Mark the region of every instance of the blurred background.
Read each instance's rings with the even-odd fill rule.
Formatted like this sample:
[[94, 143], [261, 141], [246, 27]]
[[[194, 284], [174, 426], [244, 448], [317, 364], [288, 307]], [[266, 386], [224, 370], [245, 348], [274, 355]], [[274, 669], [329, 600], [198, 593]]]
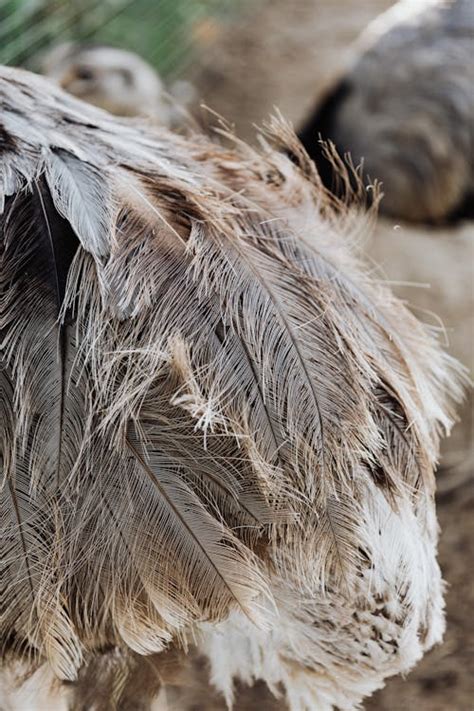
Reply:
[[[242, 137], [252, 141], [256, 135], [254, 124], [261, 124], [276, 107], [296, 125], [300, 124], [328, 85], [343, 71], [353, 52], [352, 43], [372, 19], [392, 5], [392, 0], [133, 0], [0, 0], [0, 62], [40, 70], [45, 56], [60, 43], [72, 41], [111, 45], [138, 53], [159, 73], [168, 88], [183, 80], [193, 89], [187, 95], [186, 106], [202, 125], [211, 121], [201, 107], [203, 103], [227, 119]], [[461, 422], [444, 448], [439, 476], [438, 509], [441, 528], [440, 561], [447, 584], [448, 627], [444, 643], [428, 654], [407, 679], [394, 678], [365, 705], [370, 711], [467, 711], [474, 708], [474, 655], [472, 613], [474, 606], [474, 588], [470, 571], [474, 557], [474, 500], [472, 482], [472, 401], [469, 397], [461, 412]], [[434, 324], [442, 319], [445, 346], [472, 371], [474, 294], [472, 277], [474, 222], [465, 220], [453, 226], [408, 225], [382, 217], [363, 245], [368, 259], [377, 266], [417, 315]], [[243, 689], [236, 706], [237, 711], [275, 711], [283, 708], [259, 688], [250, 693]], [[203, 697], [192, 706], [203, 711], [225, 711], [224, 702]]]
[[236, 17], [246, 3], [230, 0], [131, 0], [0, 0], [0, 60], [3, 64], [22, 65], [33, 70], [38, 67], [38, 59], [44, 51], [58, 43], [71, 40], [92, 43], [109, 44], [137, 52], [165, 77], [176, 76], [188, 70], [193, 59], [213, 40], [222, 24]]

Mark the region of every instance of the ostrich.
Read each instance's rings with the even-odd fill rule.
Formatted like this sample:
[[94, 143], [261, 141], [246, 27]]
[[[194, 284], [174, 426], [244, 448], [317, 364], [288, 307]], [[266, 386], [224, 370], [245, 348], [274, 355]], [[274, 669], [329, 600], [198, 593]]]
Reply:
[[259, 151], [235, 140], [234, 148], [223, 148], [200, 136], [186, 138], [116, 118], [61, 91], [45, 79], [17, 69], [0, 69], [0, 432], [2, 551], [2, 645], [4, 673], [9, 685], [34, 672], [61, 684], [70, 709], [148, 709], [170, 667], [178, 670], [191, 644], [209, 660], [212, 683], [231, 708], [235, 682], [263, 682], [294, 711], [352, 709], [394, 674], [408, 671], [443, 634], [443, 585], [436, 559], [437, 536], [433, 473], [441, 434], [451, 427], [453, 402], [461, 396], [456, 364], [441, 351], [433, 336], [380, 283], [372, 283], [352, 250], [352, 219], [346, 207], [326, 192], [313, 165], [284, 121], [272, 120]]
[[178, 126], [182, 122], [186, 107], [194, 97], [194, 88], [187, 81], [176, 81], [172, 85], [168, 96], [162, 81], [155, 69], [135, 53], [126, 50], [104, 45], [95, 45], [67, 42], [54, 47], [44, 55], [40, 63], [42, 73], [54, 80], [64, 89], [81, 99], [120, 116], [141, 116], [166, 126]]
[[473, 215], [474, 197], [474, 64], [472, 60], [472, 46], [474, 34], [474, 6], [471, 0], [403, 0], [373, 22], [360, 39], [351, 64], [326, 94], [298, 133], [305, 148], [316, 161], [327, 186], [337, 190], [337, 178], [317, 136], [333, 141], [341, 155], [349, 152], [357, 165], [362, 159], [365, 175], [382, 180], [384, 195], [380, 210], [391, 217], [410, 221], [436, 223]]

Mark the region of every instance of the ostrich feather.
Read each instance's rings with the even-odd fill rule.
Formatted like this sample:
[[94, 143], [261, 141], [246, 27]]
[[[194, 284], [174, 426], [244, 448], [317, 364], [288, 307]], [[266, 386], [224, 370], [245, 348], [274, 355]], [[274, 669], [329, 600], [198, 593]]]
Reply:
[[67, 151], [51, 150], [48, 154], [45, 164], [46, 179], [56, 209], [59, 214], [69, 219], [71, 226], [77, 234], [81, 235], [83, 247], [88, 251], [100, 257], [108, 253], [108, 239], [110, 232], [112, 219], [110, 214], [111, 204], [107, 175], [96, 167], [78, 159]]
[[[405, 669], [441, 634], [441, 592], [432, 509], [433, 473], [440, 431], [451, 426], [453, 401], [461, 396], [454, 363], [441, 352], [432, 336], [380, 285], [371, 283], [351, 250], [348, 210], [326, 193], [309, 159], [283, 121], [273, 122], [259, 151], [238, 143], [229, 150], [198, 136], [186, 139], [114, 118], [61, 93], [44, 80], [19, 70], [1, 69], [3, 209], [0, 224], [0, 385], [2, 488], [6, 547], [1, 634], [5, 660], [31, 670], [46, 663], [58, 678], [96, 686], [97, 709], [113, 707], [139, 688], [140, 654], [152, 660], [196, 642], [212, 657], [220, 649], [213, 635], [232, 633], [233, 620], [281, 659], [271, 676], [263, 660], [261, 675], [274, 690], [282, 682], [293, 709], [305, 708], [299, 697], [355, 703], [390, 674]], [[337, 687], [334, 670], [341, 663], [337, 637], [326, 632], [332, 613], [344, 639], [355, 639], [344, 607], [376, 616], [381, 598], [390, 599], [400, 611], [389, 630], [401, 652], [378, 666], [375, 650], [368, 682], [361, 682], [367, 668], [355, 641], [342, 647], [355, 671]], [[247, 674], [239, 647], [233, 670], [217, 684], [232, 701], [232, 678]], [[415, 639], [422, 620], [429, 632], [411, 656], [398, 638]], [[392, 522], [381, 543], [373, 536], [384, 516]], [[289, 684], [292, 663], [300, 669], [300, 693]], [[410, 523], [414, 544], [395, 532]], [[416, 583], [421, 565], [432, 592]], [[93, 671], [96, 664], [105, 670], [102, 680]], [[270, 145], [283, 146], [291, 160]], [[374, 575], [380, 590], [372, 595]]]

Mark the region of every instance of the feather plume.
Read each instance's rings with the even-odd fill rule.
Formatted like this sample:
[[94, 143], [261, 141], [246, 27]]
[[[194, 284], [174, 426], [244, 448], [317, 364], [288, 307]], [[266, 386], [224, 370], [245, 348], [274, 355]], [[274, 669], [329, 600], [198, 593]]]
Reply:
[[[419, 554], [439, 591], [433, 534], [428, 525], [439, 431], [452, 421], [451, 401], [459, 396], [453, 365], [430, 336], [382, 286], [370, 283], [348, 245], [350, 222], [346, 208], [330, 198], [287, 124], [273, 122], [259, 152], [238, 143], [229, 151], [199, 137], [186, 140], [166, 132], [154, 133], [77, 102], [30, 74], [4, 68], [0, 72], [4, 145], [1, 179], [3, 213], [0, 224], [0, 437], [6, 550], [1, 633], [5, 656], [33, 667], [46, 662], [61, 679], [90, 679], [95, 663], [105, 668], [103, 682], [96, 677], [97, 697], [125, 698], [134, 684], [137, 655], [160, 655], [169, 645], [186, 645], [196, 635], [236, 617], [259, 638], [285, 632], [278, 619], [296, 619], [305, 644], [315, 642], [284, 595], [303, 605], [307, 620], [334, 605], [340, 615], [348, 601], [368, 599], [371, 565], [385, 565], [369, 534], [383, 510], [400, 527], [409, 519], [423, 540]], [[414, 629], [427, 603], [425, 594], [407, 595], [414, 571], [404, 538], [393, 557], [407, 577], [403, 590], [381, 571], [380, 586], [406, 606], [406, 625]], [[403, 659], [374, 670], [374, 683], [403, 667]], [[321, 663], [327, 667], [339, 657], [326, 638]], [[287, 640], [280, 647], [289, 664], [297, 644]], [[270, 147], [273, 140], [292, 160]], [[314, 666], [318, 648], [306, 656]]]

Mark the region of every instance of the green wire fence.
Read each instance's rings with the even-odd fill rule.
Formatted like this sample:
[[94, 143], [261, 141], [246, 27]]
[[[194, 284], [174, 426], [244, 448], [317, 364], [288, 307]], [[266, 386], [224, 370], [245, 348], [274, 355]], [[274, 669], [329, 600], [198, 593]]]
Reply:
[[42, 52], [57, 43], [72, 40], [101, 44], [109, 44], [136, 52], [149, 61], [162, 75], [170, 77], [177, 76], [186, 70], [196, 56], [210, 46], [225, 24], [235, 20], [248, 0], [0, 0], [0, 64], [19, 65], [34, 69]]

